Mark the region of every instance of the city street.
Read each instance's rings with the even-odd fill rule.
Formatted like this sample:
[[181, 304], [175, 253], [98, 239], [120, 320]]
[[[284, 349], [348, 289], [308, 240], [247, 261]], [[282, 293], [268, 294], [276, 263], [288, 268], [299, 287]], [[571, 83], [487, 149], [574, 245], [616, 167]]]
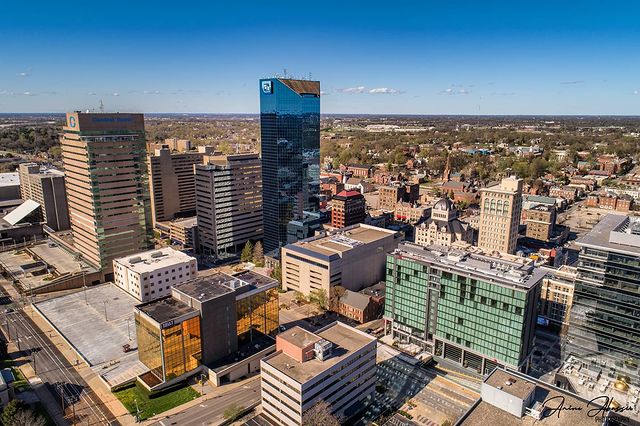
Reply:
[[202, 399], [199, 404], [190, 407], [176, 414], [167, 416], [159, 420], [153, 421], [147, 424], [154, 426], [202, 426], [218, 424], [223, 420], [223, 414], [226, 409], [235, 404], [239, 405], [243, 407], [248, 407], [260, 401], [260, 381], [259, 376], [249, 380], [243, 385], [234, 389], [228, 390], [219, 395]]
[[[36, 376], [47, 386], [36, 388], [37, 393], [47, 392], [51, 395], [42, 395], [43, 403], [49, 407], [54, 401], [58, 403], [58, 407], [51, 407], [50, 411], [59, 410], [64, 402], [64, 416], [68, 423], [95, 425], [114, 425], [119, 424], [111, 413], [61, 353], [37, 327], [27, 313], [18, 304], [13, 303], [11, 309], [16, 309], [11, 312], [5, 312], [2, 319], [1, 329], [8, 341], [14, 343], [34, 371]], [[3, 291], [4, 302], [11, 301], [9, 295]], [[36, 384], [39, 380], [31, 380]]]

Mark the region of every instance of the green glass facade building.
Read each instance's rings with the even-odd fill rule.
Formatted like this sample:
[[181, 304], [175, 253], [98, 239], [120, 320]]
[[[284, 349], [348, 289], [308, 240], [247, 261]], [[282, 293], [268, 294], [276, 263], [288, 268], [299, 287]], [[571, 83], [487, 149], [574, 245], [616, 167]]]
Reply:
[[385, 316], [387, 330], [401, 343], [412, 344], [430, 353], [453, 361], [484, 374], [490, 372], [497, 364], [526, 371], [533, 346], [537, 302], [540, 284], [545, 273], [526, 260], [507, 255], [500, 258], [488, 257], [478, 253], [434, 246], [424, 247], [404, 243], [387, 257]]

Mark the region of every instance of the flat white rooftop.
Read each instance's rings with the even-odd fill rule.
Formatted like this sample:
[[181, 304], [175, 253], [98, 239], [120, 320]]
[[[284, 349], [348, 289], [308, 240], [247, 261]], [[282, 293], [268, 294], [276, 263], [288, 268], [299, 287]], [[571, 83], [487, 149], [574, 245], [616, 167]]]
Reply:
[[164, 247], [164, 248], [152, 250], [131, 255], [116, 259], [114, 261], [135, 272], [140, 273], [151, 272], [163, 268], [182, 263], [185, 263], [196, 259], [186, 254], [170, 247]]
[[15, 186], [20, 184], [19, 173], [15, 172], [10, 172], [12, 173], [0, 173], [0, 187], [5, 186]]

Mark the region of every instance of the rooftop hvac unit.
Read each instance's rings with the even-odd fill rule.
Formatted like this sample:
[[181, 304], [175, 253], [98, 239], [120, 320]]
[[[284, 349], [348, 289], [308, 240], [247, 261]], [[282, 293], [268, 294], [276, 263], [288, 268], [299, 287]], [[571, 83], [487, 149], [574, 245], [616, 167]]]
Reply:
[[318, 360], [323, 361], [331, 357], [332, 353], [332, 343], [324, 339], [322, 339], [315, 343], [314, 349], [315, 355]]
[[163, 253], [159, 251], [158, 251], [150, 254], [150, 257], [154, 259], [159, 258], [165, 255]]
[[130, 264], [135, 264], [141, 262], [142, 262], [142, 258], [140, 256], [136, 256], [129, 259], [129, 261]]

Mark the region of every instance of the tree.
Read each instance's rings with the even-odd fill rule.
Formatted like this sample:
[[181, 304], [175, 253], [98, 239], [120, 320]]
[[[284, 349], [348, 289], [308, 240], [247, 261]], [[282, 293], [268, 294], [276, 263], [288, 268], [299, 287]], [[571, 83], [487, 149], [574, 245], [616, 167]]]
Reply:
[[241, 253], [241, 261], [244, 262], [248, 262], [252, 260], [253, 248], [251, 241], [247, 241]]
[[36, 414], [30, 409], [20, 409], [16, 414], [13, 419], [13, 423], [4, 423], [5, 426], [46, 426], [47, 422], [45, 418]]
[[299, 303], [303, 303], [307, 301], [306, 298], [302, 292], [296, 291], [295, 290], [294, 296], [294, 300]]
[[325, 426], [339, 426], [340, 422], [338, 418], [332, 414], [329, 406], [326, 401], [321, 400], [313, 406], [303, 413], [302, 426], [316, 426], [320, 425]]
[[259, 240], [255, 245], [253, 249], [253, 263], [257, 265], [258, 266], [264, 266], [264, 253], [262, 244]]
[[227, 407], [223, 413], [223, 418], [228, 421], [232, 422], [239, 419], [241, 417], [244, 410], [243, 407], [240, 406], [236, 404], [232, 404], [231, 406]]
[[313, 303], [321, 309], [324, 310], [328, 309], [328, 299], [326, 291], [323, 289], [317, 289], [310, 292], [309, 299], [310, 302]]
[[441, 425], [442, 426], [452, 426], [452, 424], [450, 420], [446, 419], [446, 421], [445, 419]]
[[7, 404], [3, 410], [1, 416], [2, 425], [6, 426], [10, 426], [15, 424], [16, 419], [19, 412], [26, 409], [24, 402], [20, 401], [21, 400], [14, 399]]
[[334, 311], [337, 311], [339, 299], [345, 294], [346, 290], [345, 288], [339, 285], [338, 285], [331, 287], [331, 294], [329, 302], [329, 308]]
[[282, 284], [282, 272], [280, 263], [278, 262], [274, 268], [271, 273], [271, 278], [273, 278], [277, 280]]

